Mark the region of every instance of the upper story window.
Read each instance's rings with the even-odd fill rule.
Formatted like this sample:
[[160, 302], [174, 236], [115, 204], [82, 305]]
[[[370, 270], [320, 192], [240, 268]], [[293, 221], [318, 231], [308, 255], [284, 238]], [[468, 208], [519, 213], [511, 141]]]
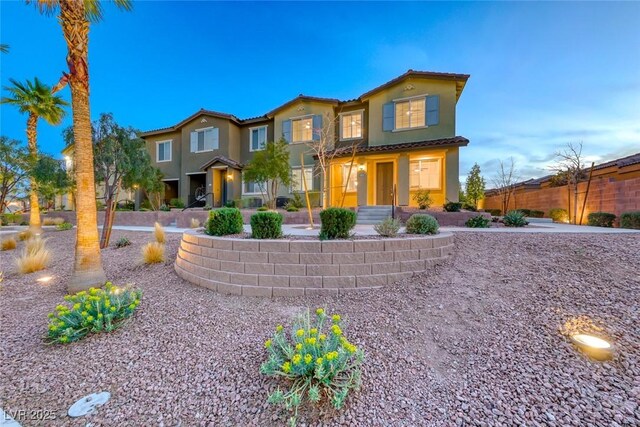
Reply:
[[198, 153], [202, 152], [211, 151], [219, 148], [219, 143], [218, 139], [219, 132], [218, 128], [208, 127], [210, 128], [197, 129], [191, 132], [190, 151], [193, 153]]
[[301, 168], [295, 168], [291, 170], [292, 179], [291, 188], [291, 192], [305, 192], [305, 184], [307, 190], [311, 190], [313, 187], [313, 167], [305, 167], [304, 170]]
[[305, 118], [293, 119], [291, 120], [292, 124], [292, 142], [307, 142], [312, 141], [313, 137], [313, 121], [312, 117], [303, 117]]
[[439, 124], [439, 95], [422, 95], [417, 97], [398, 99], [383, 105], [383, 131], [389, 132], [416, 129]]
[[267, 126], [263, 126], [250, 129], [250, 151], [259, 151], [264, 149], [266, 143], [267, 137]]
[[395, 103], [395, 129], [405, 129], [425, 126], [425, 97], [412, 99]]
[[362, 138], [362, 125], [363, 111], [356, 111], [358, 112], [353, 112], [341, 114], [340, 119], [340, 128], [341, 130], [340, 139], [345, 140], [349, 139]]
[[434, 158], [429, 159], [411, 160], [410, 163], [410, 185], [411, 189], [441, 189], [441, 163], [440, 159]]
[[171, 139], [166, 141], [160, 141], [156, 142], [156, 162], [170, 162], [172, 159], [172, 143]]
[[353, 192], [357, 191], [357, 166], [354, 164], [352, 168], [349, 163], [342, 165], [342, 184], [344, 189], [345, 187], [347, 192]]

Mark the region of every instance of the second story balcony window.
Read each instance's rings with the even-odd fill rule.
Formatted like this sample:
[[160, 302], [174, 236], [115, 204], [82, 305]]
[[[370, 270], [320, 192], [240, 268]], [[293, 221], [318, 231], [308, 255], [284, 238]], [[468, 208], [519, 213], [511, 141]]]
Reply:
[[259, 151], [264, 149], [267, 139], [267, 126], [263, 126], [250, 129], [250, 151]]
[[344, 113], [340, 116], [340, 139], [344, 140], [360, 138], [362, 137], [362, 124], [363, 112], [361, 111], [354, 112]]
[[219, 129], [211, 127], [207, 128], [197, 129], [191, 132], [190, 139], [190, 151], [193, 153], [212, 151], [219, 148]]
[[296, 119], [292, 120], [292, 131], [293, 137], [292, 142], [307, 142], [312, 141], [313, 137], [313, 122], [312, 117], [306, 117], [304, 118]]

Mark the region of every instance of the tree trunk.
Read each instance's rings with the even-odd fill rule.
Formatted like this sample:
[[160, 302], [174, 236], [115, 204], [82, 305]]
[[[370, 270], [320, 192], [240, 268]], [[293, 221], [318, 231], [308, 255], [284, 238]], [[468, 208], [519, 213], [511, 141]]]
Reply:
[[[42, 230], [41, 225], [40, 211], [37, 187], [37, 182], [32, 178], [30, 178], [30, 187], [31, 187], [29, 196], [30, 200], [29, 230], [35, 234], [41, 234]], [[27, 122], [27, 132], [28, 148], [31, 159], [35, 162], [38, 156], [37, 139], [37, 125], [38, 117], [34, 114], [30, 112]]]
[[72, 99], [75, 165], [77, 233], [74, 268], [72, 275], [67, 285], [69, 292], [77, 292], [91, 287], [104, 285], [106, 278], [102, 265], [97, 224], [97, 215], [94, 172], [92, 134], [89, 100], [88, 48], [89, 23], [86, 19], [83, 0], [60, 1], [60, 21], [68, 49], [67, 62], [70, 70], [69, 81]]

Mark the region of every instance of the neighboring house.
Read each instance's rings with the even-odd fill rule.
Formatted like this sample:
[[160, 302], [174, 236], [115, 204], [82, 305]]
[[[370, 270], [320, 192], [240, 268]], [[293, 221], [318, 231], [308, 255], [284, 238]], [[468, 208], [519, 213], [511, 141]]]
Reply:
[[[56, 209], [75, 210], [75, 196], [73, 192], [69, 192], [69, 193], [56, 196], [54, 204], [55, 204]], [[68, 145], [60, 152], [63, 154], [65, 162], [65, 169], [69, 174], [73, 174], [74, 168], [74, 145]], [[134, 202], [135, 194], [133, 191], [121, 190], [118, 197], [118, 202], [129, 201]], [[105, 204], [104, 191], [104, 186], [100, 183], [96, 183], [96, 200], [100, 203]]]
[[[578, 222], [582, 218], [582, 223], [586, 223], [588, 214], [592, 212], [607, 212], [612, 213], [619, 217], [622, 213], [630, 211], [640, 211], [640, 152], [628, 156], [599, 164], [594, 166], [591, 183], [586, 179], [578, 184]], [[527, 209], [544, 211], [547, 217], [550, 210], [556, 208], [568, 209], [573, 215], [573, 191], [567, 188], [567, 185], [554, 185], [552, 179], [554, 175], [547, 175], [540, 178], [520, 182], [514, 185], [509, 202], [509, 209]], [[486, 190], [482, 206], [485, 210], [492, 209], [502, 209], [503, 198], [497, 189]], [[590, 166], [585, 171], [585, 175], [589, 176]], [[587, 195], [587, 185], [590, 189]], [[584, 214], [581, 213], [584, 204]]]
[[[196, 192], [210, 194], [206, 200], [213, 206], [220, 206], [229, 200], [260, 196], [258, 185], [242, 181], [242, 168], [265, 143], [284, 137], [291, 146], [291, 171], [295, 184], [282, 191], [282, 195], [304, 191], [303, 178], [309, 191], [320, 192], [323, 184], [309, 144], [320, 138], [321, 131], [326, 131], [329, 123], [336, 138], [327, 188], [332, 206], [340, 205], [346, 187], [345, 206], [390, 205], [395, 187], [397, 205], [415, 205], [411, 194], [420, 189], [430, 190], [435, 205], [458, 200], [459, 180], [459, 147], [468, 145], [468, 139], [456, 135], [456, 105], [470, 75], [416, 71], [410, 70], [400, 76], [352, 100], [344, 101], [300, 95], [260, 117], [240, 119], [232, 115], [203, 109], [171, 127], [144, 132], [140, 135], [145, 140], [154, 165], [163, 172], [166, 186], [165, 200], [180, 196], [188, 205], [194, 201]], [[304, 171], [299, 160], [301, 152], [304, 157]], [[355, 163], [347, 180], [352, 157]]]

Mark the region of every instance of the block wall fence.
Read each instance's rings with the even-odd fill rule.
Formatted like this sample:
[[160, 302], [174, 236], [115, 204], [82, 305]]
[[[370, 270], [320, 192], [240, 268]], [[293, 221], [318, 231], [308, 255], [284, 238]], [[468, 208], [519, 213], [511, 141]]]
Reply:
[[269, 297], [277, 296], [332, 295], [366, 289], [380, 288], [429, 269], [447, 259], [453, 253], [453, 236], [449, 232], [436, 235], [405, 238], [318, 241], [320, 240], [265, 240], [230, 238], [209, 236], [197, 231], [188, 231], [183, 234], [174, 268], [178, 275], [191, 283], [223, 293], [240, 295]]

